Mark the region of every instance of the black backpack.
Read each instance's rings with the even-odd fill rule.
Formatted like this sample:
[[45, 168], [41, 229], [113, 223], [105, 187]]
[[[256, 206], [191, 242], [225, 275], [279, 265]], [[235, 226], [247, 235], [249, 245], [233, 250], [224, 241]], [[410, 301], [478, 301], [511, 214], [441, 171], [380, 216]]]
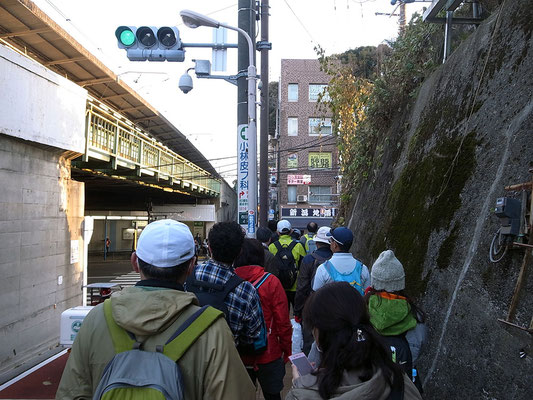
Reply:
[[296, 262], [293, 255], [292, 251], [299, 242], [293, 240], [288, 246], [282, 246], [279, 241], [274, 242], [277, 252], [275, 255], [279, 261], [279, 275], [278, 277], [284, 289], [288, 290], [291, 289], [295, 282], [297, 277], [297, 269]]
[[392, 357], [394, 362], [398, 364], [403, 371], [412, 379], [412, 357], [408, 342], [407, 341], [404, 334], [402, 335], [386, 336], [382, 336], [383, 340], [390, 348]]
[[197, 280], [194, 273], [187, 278], [185, 286], [187, 291], [195, 294], [199, 301], [200, 306], [209, 305], [223, 312], [227, 320], [229, 314], [225, 301], [229, 293], [233, 291], [237, 286], [244, 281], [234, 273], [225, 284], [218, 284]]

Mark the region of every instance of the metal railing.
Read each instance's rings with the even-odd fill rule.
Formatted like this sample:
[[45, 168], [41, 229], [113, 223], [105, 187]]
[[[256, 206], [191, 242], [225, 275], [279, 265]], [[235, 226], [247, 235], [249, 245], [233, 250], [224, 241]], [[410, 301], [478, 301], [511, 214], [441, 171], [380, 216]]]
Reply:
[[179, 155], [149, 136], [126, 119], [103, 106], [94, 103], [88, 99], [86, 112], [87, 130], [86, 154], [90, 151], [110, 156], [123, 165], [129, 165], [138, 169], [150, 171], [163, 179], [169, 179], [191, 190], [197, 188], [208, 193], [213, 191], [215, 196], [220, 194], [220, 181], [214, 178], [211, 174]]

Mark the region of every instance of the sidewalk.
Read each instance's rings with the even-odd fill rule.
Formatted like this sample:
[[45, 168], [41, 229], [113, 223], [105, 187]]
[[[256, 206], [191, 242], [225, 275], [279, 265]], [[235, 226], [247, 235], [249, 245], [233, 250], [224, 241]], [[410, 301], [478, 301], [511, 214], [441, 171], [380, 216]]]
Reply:
[[[26, 372], [0, 386], [0, 399], [20, 399], [29, 400], [54, 399], [68, 356], [66, 350], [61, 352]], [[281, 398], [284, 399], [292, 384], [292, 376], [290, 363], [286, 363], [286, 374], [284, 378], [284, 387]], [[256, 400], [264, 400], [260, 387], [258, 387], [256, 393]]]
[[[23, 399], [27, 400], [48, 399], [54, 399], [64, 369], [68, 358], [68, 351], [65, 349], [41, 362], [34, 367], [6, 382], [0, 386], [0, 399]], [[126, 267], [126, 263], [129, 264], [129, 260], [126, 262], [121, 262], [119, 267], [115, 261], [118, 270], [131, 271], [126, 274], [122, 275], [113, 274], [115, 281], [125, 281], [121, 283], [128, 285], [133, 284], [139, 278], [133, 279], [131, 270]], [[284, 387], [281, 398], [283, 399], [292, 386], [292, 374], [290, 363], [286, 363], [286, 374], [284, 380]], [[256, 393], [256, 400], [264, 400], [259, 386]], [[103, 268], [105, 262], [95, 263], [97, 267]], [[101, 271], [95, 270], [97, 274]]]
[[39, 399], [54, 399], [56, 394], [59, 383], [68, 358], [68, 350], [64, 350], [53, 356], [11, 380], [0, 386], [0, 399], [24, 399], [28, 400]]

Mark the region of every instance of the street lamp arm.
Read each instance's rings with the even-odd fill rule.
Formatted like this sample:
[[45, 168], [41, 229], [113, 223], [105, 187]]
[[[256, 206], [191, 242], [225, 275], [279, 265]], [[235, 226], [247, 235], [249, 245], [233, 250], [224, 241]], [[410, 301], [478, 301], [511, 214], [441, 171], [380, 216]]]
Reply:
[[248, 43], [249, 53], [249, 65], [254, 65], [253, 50], [254, 49], [252, 40], [251, 39], [247, 32], [242, 29], [238, 27], [231, 26], [223, 23], [219, 23], [219, 27], [224, 27], [228, 29], [236, 31], [243, 35], [246, 39]]
[[[254, 45], [250, 36], [246, 31], [238, 27], [231, 26], [212, 19], [208, 17], [190, 10], [184, 10], [180, 12], [184, 24], [191, 28], [196, 28], [200, 26], [204, 26], [217, 28], [222, 27], [238, 32], [244, 36], [248, 43], [249, 63], [247, 71], [248, 91], [248, 144], [249, 164], [247, 173], [249, 185], [248, 186], [248, 234], [255, 238], [255, 231], [257, 207], [257, 137], [256, 114], [256, 68], [254, 64]], [[190, 90], [193, 85], [188, 85], [185, 89]]]

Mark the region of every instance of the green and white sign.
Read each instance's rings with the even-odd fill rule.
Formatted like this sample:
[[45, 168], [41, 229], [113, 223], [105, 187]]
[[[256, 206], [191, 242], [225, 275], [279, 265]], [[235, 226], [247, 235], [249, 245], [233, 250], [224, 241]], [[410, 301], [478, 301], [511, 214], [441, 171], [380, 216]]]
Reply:
[[238, 142], [237, 159], [238, 163], [237, 174], [238, 216], [239, 222], [246, 230], [248, 226], [248, 208], [249, 172], [248, 135], [248, 125], [242, 124], [238, 126]]

